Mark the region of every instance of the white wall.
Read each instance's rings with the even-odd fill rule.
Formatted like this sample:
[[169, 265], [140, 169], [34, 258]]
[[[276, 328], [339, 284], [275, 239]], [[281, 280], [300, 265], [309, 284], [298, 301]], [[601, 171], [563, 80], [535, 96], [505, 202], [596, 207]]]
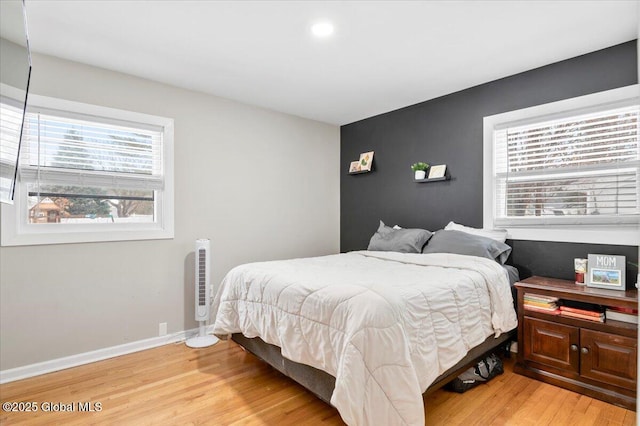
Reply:
[[169, 333], [193, 328], [193, 246], [195, 238], [211, 238], [213, 279], [216, 290], [224, 274], [234, 266], [249, 261], [320, 255], [339, 252], [339, 127], [250, 106], [48, 56], [34, 55], [31, 91], [36, 94], [169, 117], [175, 119], [175, 239], [169, 240], [79, 244], [0, 248], [0, 370], [8, 369], [157, 336], [159, 322], [167, 322]]
[[24, 91], [26, 87], [28, 67], [28, 52], [25, 48], [3, 38], [0, 38], [0, 56], [2, 59], [0, 62], [0, 70], [1, 82]]

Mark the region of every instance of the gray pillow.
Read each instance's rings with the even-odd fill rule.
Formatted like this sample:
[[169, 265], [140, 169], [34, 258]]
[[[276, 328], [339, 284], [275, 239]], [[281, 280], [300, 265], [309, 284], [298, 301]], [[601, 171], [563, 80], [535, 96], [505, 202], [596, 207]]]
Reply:
[[373, 251], [392, 251], [406, 253], [420, 253], [425, 244], [434, 233], [423, 229], [394, 229], [385, 225], [381, 220], [379, 227], [376, 233], [371, 237], [368, 250]]
[[427, 245], [423, 248], [422, 253], [453, 253], [457, 254], [484, 257], [497, 261], [501, 265], [505, 263], [511, 252], [511, 247], [504, 243], [485, 237], [466, 233], [466, 232], [451, 230], [438, 230], [429, 241]]

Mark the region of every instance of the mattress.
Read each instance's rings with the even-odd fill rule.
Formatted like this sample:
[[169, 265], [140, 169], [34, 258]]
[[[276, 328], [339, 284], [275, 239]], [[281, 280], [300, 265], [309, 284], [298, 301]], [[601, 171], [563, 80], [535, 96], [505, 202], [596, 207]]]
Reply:
[[361, 251], [321, 257], [257, 263], [238, 266], [228, 273], [217, 293], [213, 306], [215, 316], [214, 333], [220, 336], [241, 333], [249, 338], [257, 337], [280, 348], [285, 358], [323, 371], [336, 378], [331, 401], [347, 424], [423, 424], [425, 416], [421, 395], [437, 377], [460, 361], [470, 349], [480, 344], [489, 336], [498, 336], [515, 328], [517, 323], [507, 276], [501, 266], [489, 259], [452, 254], [412, 254]]

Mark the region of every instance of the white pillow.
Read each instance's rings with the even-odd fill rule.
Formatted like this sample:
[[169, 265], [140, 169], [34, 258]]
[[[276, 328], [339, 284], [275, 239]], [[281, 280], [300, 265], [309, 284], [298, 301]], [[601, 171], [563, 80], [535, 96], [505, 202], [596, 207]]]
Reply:
[[507, 237], [507, 230], [500, 230], [496, 229], [492, 230], [485, 229], [481, 229], [469, 227], [463, 225], [457, 224], [452, 221], [446, 225], [445, 230], [455, 230], [464, 232], [475, 235], [491, 238], [502, 243], [504, 243]]

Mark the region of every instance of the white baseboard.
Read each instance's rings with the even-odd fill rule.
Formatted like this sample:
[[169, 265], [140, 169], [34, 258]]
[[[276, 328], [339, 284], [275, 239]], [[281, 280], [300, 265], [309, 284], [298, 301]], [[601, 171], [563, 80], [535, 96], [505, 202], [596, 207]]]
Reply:
[[[110, 358], [157, 347], [186, 340], [187, 338], [198, 334], [199, 329], [197, 328], [159, 337], [155, 337], [133, 342], [60, 358], [10, 369], [0, 371], [0, 384], [6, 383], [86, 364]], [[213, 327], [210, 324], [207, 328], [207, 333], [211, 333]]]

